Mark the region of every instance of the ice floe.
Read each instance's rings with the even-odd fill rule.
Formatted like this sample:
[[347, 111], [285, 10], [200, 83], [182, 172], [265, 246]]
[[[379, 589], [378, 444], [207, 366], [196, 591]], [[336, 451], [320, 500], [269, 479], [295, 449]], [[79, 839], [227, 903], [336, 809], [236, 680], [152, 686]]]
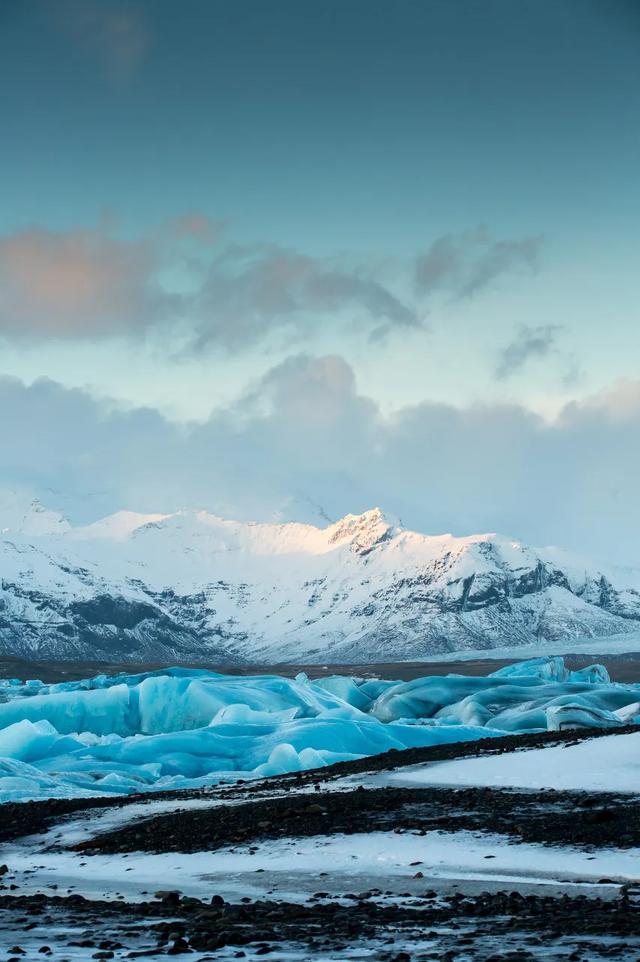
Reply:
[[568, 727], [616, 727], [640, 717], [640, 686], [613, 684], [602, 665], [569, 672], [561, 658], [541, 658], [502, 669], [486, 677], [427, 677], [405, 682], [337, 676], [310, 681], [303, 673], [292, 679], [275, 675], [229, 676], [203, 670], [172, 668], [136, 675], [100, 676], [82, 681], [47, 685], [37, 682], [0, 681], [0, 801], [116, 794], [191, 787], [309, 769], [396, 749], [473, 740], [507, 733], [552, 730]]

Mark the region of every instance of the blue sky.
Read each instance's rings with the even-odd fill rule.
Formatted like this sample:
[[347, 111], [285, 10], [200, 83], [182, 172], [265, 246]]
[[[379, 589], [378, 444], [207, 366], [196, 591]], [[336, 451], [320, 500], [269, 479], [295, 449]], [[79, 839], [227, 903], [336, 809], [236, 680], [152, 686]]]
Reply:
[[[108, 412], [145, 407], [186, 432], [219, 418], [261, 417], [271, 409], [266, 387], [301, 363], [336, 357], [352, 372], [354, 392], [374, 407], [388, 428], [424, 404], [448, 406], [466, 417], [510, 407], [555, 431], [572, 410], [600, 411], [621, 398], [625, 413], [637, 382], [640, 332], [637, 291], [640, 209], [640, 13], [634, 0], [328, 0], [324, 2], [184, 0], [18, 0], [0, 9], [0, 115], [2, 122], [2, 203], [0, 207], [0, 374], [28, 387], [44, 376]], [[337, 461], [326, 475], [297, 463], [264, 503], [248, 489], [246, 503], [214, 493], [222, 467], [202, 467], [202, 483], [184, 486], [184, 499], [237, 513], [286, 514], [294, 488], [346, 511], [370, 493]], [[415, 524], [480, 527], [491, 521], [533, 541], [552, 534], [516, 511], [428, 512], [419, 495], [390, 481], [378, 494]], [[16, 455], [5, 474], [39, 487], [46, 472]], [[581, 538], [578, 518], [566, 537], [573, 544], [613, 552], [621, 537]], [[115, 483], [105, 508], [135, 496]], [[621, 511], [613, 477], [611, 511]], [[349, 481], [338, 495], [335, 474]], [[319, 364], [325, 375], [343, 368]]]

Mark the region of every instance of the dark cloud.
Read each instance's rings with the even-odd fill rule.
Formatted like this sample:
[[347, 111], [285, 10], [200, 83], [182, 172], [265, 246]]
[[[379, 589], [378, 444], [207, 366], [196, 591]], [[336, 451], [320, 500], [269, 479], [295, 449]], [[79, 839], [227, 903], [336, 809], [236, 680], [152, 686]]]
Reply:
[[388, 419], [373, 400], [359, 395], [351, 367], [341, 358], [296, 356], [271, 369], [234, 407], [217, 411], [207, 422], [188, 426], [172, 424], [155, 411], [140, 409], [126, 411], [44, 380], [27, 387], [15, 380], [0, 379], [0, 407], [11, 412], [3, 427], [3, 481], [33, 488], [50, 504], [75, 505], [75, 517], [87, 520], [122, 507], [144, 511], [169, 511], [184, 507], [200, 507], [229, 516], [258, 519], [303, 517], [302, 501], [320, 505], [331, 518], [379, 504], [413, 527], [430, 533], [499, 531], [535, 544], [559, 544], [631, 564], [637, 556], [640, 516], [637, 510], [637, 478], [640, 472], [640, 381], [616, 384], [609, 392], [566, 407], [552, 423], [517, 405], [471, 406], [463, 409], [427, 402], [403, 409]]
[[351, 268], [331, 259], [315, 258], [273, 245], [225, 249], [211, 264], [201, 290], [194, 300], [198, 349], [212, 343], [220, 343], [232, 350], [238, 350], [263, 339], [273, 332], [289, 331], [299, 336], [309, 332], [318, 323], [329, 324], [336, 320], [366, 326], [373, 337], [379, 337], [396, 327], [418, 328], [421, 322], [416, 310], [360, 267]]
[[426, 253], [417, 258], [415, 268], [416, 287], [423, 296], [439, 291], [445, 291], [459, 298], [471, 297], [505, 274], [523, 271], [532, 272], [536, 270], [542, 238], [532, 236], [519, 239], [494, 239], [486, 229], [482, 227], [473, 231], [457, 235], [449, 234], [436, 239]]
[[523, 325], [518, 330], [515, 336], [499, 353], [495, 371], [496, 378], [504, 380], [519, 372], [531, 359], [537, 359], [547, 357], [556, 351], [557, 336], [561, 329], [558, 325], [531, 326]]

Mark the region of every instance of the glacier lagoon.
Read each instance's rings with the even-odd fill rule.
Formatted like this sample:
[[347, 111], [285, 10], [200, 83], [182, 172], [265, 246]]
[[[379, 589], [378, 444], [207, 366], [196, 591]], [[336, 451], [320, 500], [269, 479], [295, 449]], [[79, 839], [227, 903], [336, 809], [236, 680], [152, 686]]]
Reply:
[[394, 750], [574, 727], [613, 728], [640, 720], [640, 685], [612, 684], [604, 666], [594, 665], [576, 672], [568, 670], [561, 657], [535, 659], [503, 668], [485, 677], [454, 675], [419, 678], [409, 682], [333, 676], [310, 681], [303, 673], [292, 679], [276, 675], [232, 676], [196, 669], [171, 668], [136, 675], [98, 676], [91, 679], [47, 685], [39, 681], [0, 680], [0, 802], [67, 797], [94, 797], [197, 787], [305, 770]]

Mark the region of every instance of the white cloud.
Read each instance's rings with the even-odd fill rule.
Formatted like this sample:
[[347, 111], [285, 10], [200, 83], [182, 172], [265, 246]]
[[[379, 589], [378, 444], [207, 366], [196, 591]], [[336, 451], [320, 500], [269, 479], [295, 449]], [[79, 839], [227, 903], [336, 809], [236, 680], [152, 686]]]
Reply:
[[359, 395], [351, 368], [339, 357], [311, 358], [302, 355], [290, 358], [270, 371], [234, 406], [218, 412], [202, 425], [177, 426], [150, 409], [123, 411], [45, 380], [28, 387], [13, 379], [0, 379], [0, 409], [11, 413], [3, 429], [3, 481], [35, 487], [49, 504], [80, 505], [84, 519], [124, 507], [136, 510], [167, 511], [192, 505], [244, 518], [299, 516], [301, 499], [318, 504], [332, 517], [379, 504], [420, 530], [438, 532], [500, 531], [536, 544], [558, 543], [613, 560], [633, 562], [640, 533], [640, 513], [637, 509], [637, 478], [640, 472], [640, 381], [617, 385], [607, 394], [569, 405], [550, 423], [517, 405], [472, 406], [464, 409], [427, 402], [403, 409], [390, 419], [383, 417], [374, 400]]

